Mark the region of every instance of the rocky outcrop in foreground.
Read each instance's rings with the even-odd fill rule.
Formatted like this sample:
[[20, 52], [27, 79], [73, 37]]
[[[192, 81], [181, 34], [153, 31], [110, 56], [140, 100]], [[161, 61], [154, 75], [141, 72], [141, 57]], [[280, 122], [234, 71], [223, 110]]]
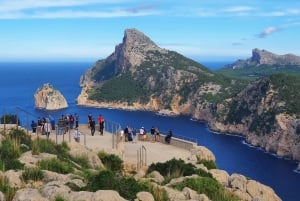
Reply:
[[[4, 172], [0, 171], [0, 178], [7, 178], [10, 186], [18, 189], [13, 198], [14, 201], [48, 201], [57, 199], [59, 197], [72, 201], [88, 201], [92, 200], [99, 201], [105, 200], [126, 201], [117, 191], [111, 190], [98, 190], [94, 192], [84, 191], [74, 191], [69, 186], [75, 186], [78, 188], [86, 187], [86, 181], [78, 174], [61, 174], [51, 171], [43, 170], [44, 178], [39, 181], [29, 181], [25, 182], [21, 177], [23, 170], [13, 171], [15, 170], [9, 170]], [[238, 174], [229, 175], [226, 171], [218, 169], [213, 169], [209, 170], [202, 164], [197, 164], [197, 160], [215, 160], [215, 157], [211, 151], [204, 147], [200, 146], [195, 146], [191, 151], [191, 156], [182, 160], [191, 163], [208, 173], [212, 174], [215, 179], [227, 190], [231, 192], [242, 200], [249, 201], [282, 201], [271, 188], [253, 180], [249, 179], [242, 175]], [[186, 187], [181, 191], [172, 188], [172, 185], [180, 183], [185, 179], [190, 178], [202, 178], [197, 175], [176, 178], [164, 185], [165, 179], [159, 172], [155, 171], [147, 174], [147, 167], [137, 170], [135, 165], [131, 166], [124, 160], [124, 167], [131, 167], [128, 169], [125, 168], [125, 174], [131, 172], [137, 172], [133, 177], [136, 180], [152, 182], [155, 187], [166, 191], [170, 201], [210, 201], [207, 195], [198, 193], [190, 188]], [[97, 156], [96, 150], [87, 149], [86, 147], [75, 142], [67, 143], [70, 147], [70, 155], [74, 156], [87, 156], [89, 165], [97, 169], [104, 168], [102, 163]], [[46, 159], [56, 158], [56, 155], [45, 153], [41, 153], [37, 155], [33, 155], [31, 150], [22, 154], [19, 160], [28, 168], [32, 168], [37, 167], [38, 161]], [[135, 200], [154, 201], [153, 195], [148, 192], [138, 192]], [[4, 195], [0, 190], [0, 200], [5, 200]]]
[[38, 89], [34, 95], [35, 105], [36, 108], [48, 110], [54, 110], [66, 108], [68, 107], [68, 104], [65, 98], [61, 93], [50, 84], [48, 82]]

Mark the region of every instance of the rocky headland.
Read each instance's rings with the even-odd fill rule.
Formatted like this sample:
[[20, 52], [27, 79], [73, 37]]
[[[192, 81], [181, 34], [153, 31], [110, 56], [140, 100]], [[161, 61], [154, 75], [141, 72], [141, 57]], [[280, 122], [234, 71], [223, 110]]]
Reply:
[[42, 86], [43, 87], [38, 88], [35, 94], [34, 93], [35, 106], [36, 108], [48, 110], [56, 110], [66, 108], [68, 107], [68, 104], [65, 98], [61, 93], [60, 91], [54, 88], [51, 84], [47, 83]]
[[239, 69], [250, 67], [258, 67], [267, 65], [268, 66], [295, 66], [300, 67], [300, 57], [293, 54], [289, 54], [281, 55], [275, 54], [266, 50], [261, 50], [256, 48], [252, 50], [252, 57], [249, 58], [245, 60], [239, 60], [235, 62], [232, 64], [225, 66], [226, 68]]
[[[300, 161], [300, 142], [299, 137], [300, 131], [299, 108], [295, 102], [300, 82], [283, 75], [276, 75], [245, 84], [238, 79], [224, 77], [209, 70], [203, 66], [175, 52], [160, 48], [149, 38], [142, 33], [135, 29], [127, 29], [124, 35], [123, 42], [115, 47], [115, 52], [105, 59], [97, 61], [81, 78], [80, 83], [82, 90], [77, 100], [79, 105], [86, 105], [90, 106], [152, 111], [170, 115], [190, 115], [195, 119], [207, 121], [211, 129], [223, 133], [231, 133], [244, 136], [248, 143], [262, 148], [279, 156], [289, 158]], [[277, 56], [264, 50], [254, 49], [252, 58], [246, 62], [274, 65], [274, 63], [294, 65], [298, 65], [300, 60], [292, 55]], [[291, 80], [290, 84], [284, 80]]]

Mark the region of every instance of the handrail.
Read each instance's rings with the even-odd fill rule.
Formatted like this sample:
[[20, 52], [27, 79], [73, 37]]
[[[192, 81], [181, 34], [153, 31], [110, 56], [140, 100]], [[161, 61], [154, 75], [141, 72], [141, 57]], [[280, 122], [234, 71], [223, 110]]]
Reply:
[[140, 147], [137, 151], [137, 169], [139, 169], [144, 166], [147, 166], [147, 150], [145, 146], [143, 144], [142, 147]]

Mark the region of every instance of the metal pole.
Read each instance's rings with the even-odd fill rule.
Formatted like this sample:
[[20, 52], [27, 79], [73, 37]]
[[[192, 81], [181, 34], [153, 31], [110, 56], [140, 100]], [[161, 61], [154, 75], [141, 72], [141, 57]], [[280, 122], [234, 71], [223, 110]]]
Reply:
[[56, 143], [57, 145], [58, 135], [59, 130], [57, 124], [55, 127], [56, 133], [55, 131], [56, 135]]

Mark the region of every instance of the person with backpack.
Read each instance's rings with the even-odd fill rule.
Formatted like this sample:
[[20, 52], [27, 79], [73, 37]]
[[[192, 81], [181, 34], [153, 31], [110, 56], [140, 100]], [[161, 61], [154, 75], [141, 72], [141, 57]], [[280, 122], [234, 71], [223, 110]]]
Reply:
[[99, 129], [100, 135], [103, 135], [104, 125], [104, 117], [100, 114], [98, 118]]

